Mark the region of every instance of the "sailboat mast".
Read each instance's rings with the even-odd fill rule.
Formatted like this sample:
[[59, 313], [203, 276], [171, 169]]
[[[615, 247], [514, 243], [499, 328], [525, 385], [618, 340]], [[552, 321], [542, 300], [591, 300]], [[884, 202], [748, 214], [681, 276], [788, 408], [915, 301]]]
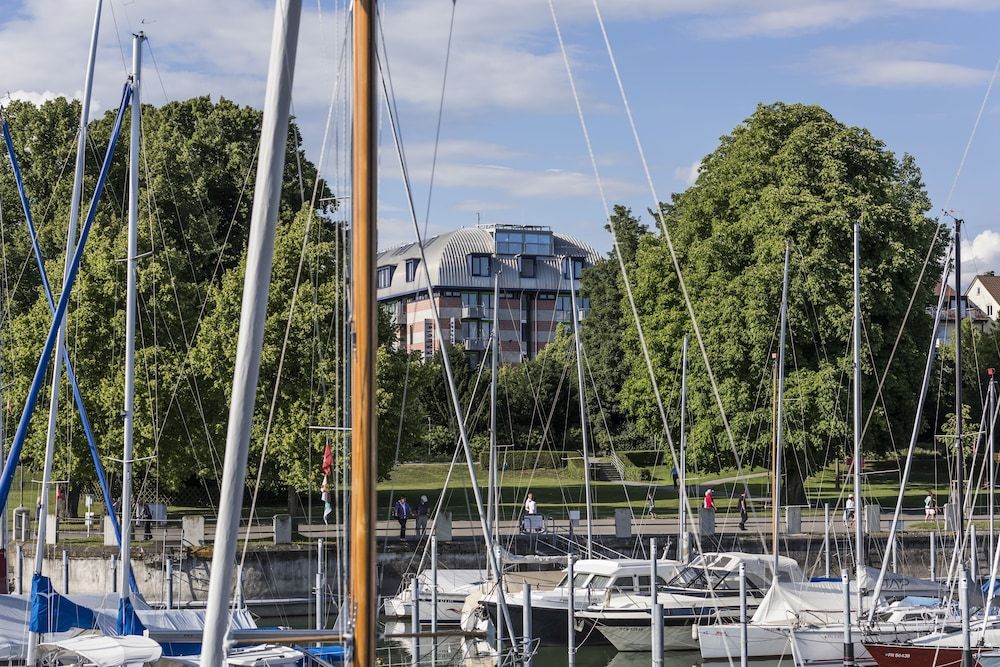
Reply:
[[773, 579], [777, 582], [779, 571], [779, 537], [783, 448], [784, 430], [783, 432], [785, 369], [785, 354], [789, 284], [790, 250], [790, 241], [786, 240], [784, 258], [780, 321], [779, 328], [779, 346], [777, 368], [775, 442], [773, 499], [772, 534]]
[[352, 298], [355, 344], [352, 357], [351, 436], [352, 450], [350, 526], [351, 599], [355, 610], [353, 661], [354, 667], [374, 667], [376, 663], [375, 649], [376, 625], [376, 498], [375, 491], [377, 438], [376, 423], [376, 289], [375, 276], [377, 191], [376, 90], [376, 0], [353, 0], [353, 131], [352, 220]]
[[229, 605], [235, 570], [236, 541], [240, 531], [240, 521], [254, 406], [256, 396], [273, 258], [274, 239], [282, 189], [290, 105], [301, 11], [301, 0], [279, 0], [276, 4], [262, 121], [258, 163], [250, 224], [231, 401], [227, 430], [224, 464], [200, 662], [201, 667], [217, 667], [226, 663], [225, 639], [230, 625]]
[[499, 352], [499, 284], [500, 268], [496, 256], [494, 256], [495, 267], [493, 301], [491, 347], [490, 419], [489, 463], [488, 522], [495, 540], [499, 534], [499, 515], [500, 499], [499, 476], [499, 458], [497, 448], [497, 410], [498, 388]]
[[[67, 231], [66, 254], [63, 277], [64, 290], [75, 248], [86, 153], [87, 126], [89, 121], [90, 104], [102, 5], [102, 0], [98, 0], [96, 4], [81, 105], [80, 125], [78, 129], [76, 158], [70, 210]], [[57, 411], [62, 370], [62, 350], [65, 343], [66, 324], [64, 320], [57, 333], [55, 348], [61, 352], [54, 355], [53, 370], [42, 484], [39, 491], [38, 532], [35, 555], [34, 572], [38, 574], [42, 572], [45, 551], [44, 547], [48, 510], [48, 501], [54, 456]], [[37, 663], [37, 646], [39, 638], [37, 633], [29, 633], [27, 664], [32, 665]]]
[[686, 476], [686, 448], [687, 440], [686, 429], [687, 373], [689, 336], [685, 334], [682, 345], [681, 397], [680, 404], [679, 467], [678, 475], [679, 479], [678, 492], [679, 505], [678, 510], [678, 538], [677, 559], [682, 562], [687, 562], [687, 535], [686, 516], [687, 504], [685, 480]]
[[122, 484], [120, 557], [121, 571], [120, 595], [123, 600], [129, 597], [129, 588], [132, 494], [134, 396], [136, 311], [137, 307], [137, 237], [138, 223], [139, 153], [141, 133], [141, 101], [140, 94], [141, 48], [144, 35], [141, 31], [133, 36], [132, 90], [129, 165], [127, 255], [126, 259], [127, 273], [126, 324], [125, 350], [123, 468]]
[[[954, 288], [956, 301], [955, 340], [955, 404], [956, 426], [955, 434], [957, 501], [956, 515], [957, 519], [955, 528], [957, 541], [961, 544], [964, 527], [964, 454], [962, 444], [962, 420], [963, 416], [962, 381], [962, 333], [961, 329], [962, 315], [961, 274], [961, 219], [954, 218], [954, 249], [955, 265]], [[964, 548], [960, 546], [959, 561], [964, 557]]]
[[[862, 415], [861, 372], [861, 316], [860, 293], [860, 220], [855, 220], [853, 231], [853, 373], [852, 377], [853, 387], [853, 488], [855, 511], [854, 521], [855, 537], [855, 577], [859, 597], [861, 595], [863, 571], [865, 562], [863, 524], [862, 518], [863, 506], [861, 492], [861, 469], [863, 465], [861, 447]], [[857, 613], [861, 613], [860, 600]]]
[[568, 258], [571, 303], [576, 359], [581, 426], [581, 432], [583, 452], [586, 523], [587, 540], [586, 545], [587, 558], [593, 558], [593, 537], [592, 496], [590, 476], [588, 417], [586, 405], [586, 387], [583, 369], [581, 336], [579, 320], [580, 313], [577, 306], [575, 265], [572, 258]]

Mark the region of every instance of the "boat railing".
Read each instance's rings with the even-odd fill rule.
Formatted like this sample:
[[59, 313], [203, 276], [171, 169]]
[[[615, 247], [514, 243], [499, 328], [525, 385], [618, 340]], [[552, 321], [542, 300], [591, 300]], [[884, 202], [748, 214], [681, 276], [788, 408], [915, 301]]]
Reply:
[[[539, 537], [539, 542], [562, 554], [580, 554], [586, 551], [586, 542], [580, 542], [575, 534], [570, 535], [552, 531]], [[591, 544], [594, 557], [610, 559], [626, 559], [630, 557], [595, 541]], [[573, 527], [569, 526], [568, 531]]]

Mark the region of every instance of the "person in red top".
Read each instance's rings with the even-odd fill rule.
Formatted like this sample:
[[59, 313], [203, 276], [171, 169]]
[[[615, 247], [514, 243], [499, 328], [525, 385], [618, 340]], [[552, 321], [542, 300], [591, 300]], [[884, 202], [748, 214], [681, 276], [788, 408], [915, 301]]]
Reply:
[[704, 509], [715, 509], [714, 500], [714, 493], [712, 489], [708, 489], [705, 493], [704, 500]]

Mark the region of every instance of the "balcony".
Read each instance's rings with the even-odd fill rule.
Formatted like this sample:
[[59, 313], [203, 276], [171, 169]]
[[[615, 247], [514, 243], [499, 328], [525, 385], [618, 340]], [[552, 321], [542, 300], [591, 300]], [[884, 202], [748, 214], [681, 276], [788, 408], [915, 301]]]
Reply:
[[474, 351], [481, 352], [486, 350], [489, 344], [489, 338], [468, 338], [464, 340], [464, 348], [468, 351]]
[[462, 319], [492, 319], [493, 315], [493, 309], [485, 306], [468, 306], [462, 305]]

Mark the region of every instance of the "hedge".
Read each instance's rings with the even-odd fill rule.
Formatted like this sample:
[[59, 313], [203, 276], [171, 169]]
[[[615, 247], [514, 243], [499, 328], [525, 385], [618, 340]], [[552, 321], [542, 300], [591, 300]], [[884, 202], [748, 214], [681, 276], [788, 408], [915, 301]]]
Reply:
[[664, 463], [664, 452], [660, 450], [632, 450], [619, 452], [619, 457], [622, 461], [624, 469], [624, 476], [627, 481], [648, 481], [652, 479], [650, 468]]

